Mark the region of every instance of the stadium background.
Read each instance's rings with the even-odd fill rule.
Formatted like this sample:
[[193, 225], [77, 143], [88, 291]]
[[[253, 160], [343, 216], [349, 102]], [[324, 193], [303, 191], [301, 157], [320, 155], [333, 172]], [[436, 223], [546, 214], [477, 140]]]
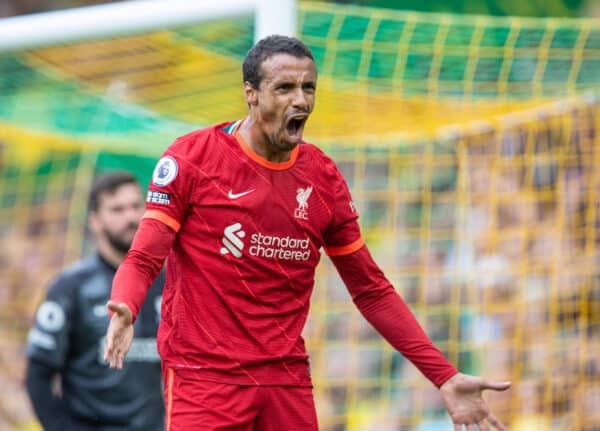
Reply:
[[[369, 8], [344, 4], [299, 2], [298, 34], [314, 51], [320, 72], [317, 106], [305, 136], [332, 155], [347, 178], [361, 213], [361, 226], [374, 255], [436, 343], [462, 371], [515, 382], [512, 391], [490, 397], [496, 413], [515, 430], [600, 430], [600, 278], [598, 249], [600, 221], [600, 105], [600, 20], [576, 16], [598, 14], [597, 1], [413, 1], [365, 1]], [[23, 389], [24, 347], [27, 330], [51, 276], [90, 248], [84, 234], [86, 192], [94, 173], [115, 168], [132, 169], [145, 184], [160, 152], [180, 133], [219, 121], [244, 116], [239, 64], [252, 42], [254, 20], [246, 17], [115, 38], [72, 42], [52, 47], [0, 52], [0, 382], [0, 429], [37, 430]], [[323, 430], [438, 430], [451, 429], [436, 390], [373, 332], [355, 308], [326, 258], [321, 265], [305, 336], [311, 353], [320, 422]], [[1, 16], [78, 5], [86, 1], [30, 1], [1, 3]], [[518, 18], [500, 15], [530, 15]]]

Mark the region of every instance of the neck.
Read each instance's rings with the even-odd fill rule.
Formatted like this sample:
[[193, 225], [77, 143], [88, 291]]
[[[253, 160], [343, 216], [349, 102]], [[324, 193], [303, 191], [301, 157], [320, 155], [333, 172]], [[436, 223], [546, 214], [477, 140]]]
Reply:
[[250, 116], [243, 120], [238, 130], [244, 140], [251, 149], [262, 158], [270, 162], [277, 163], [287, 162], [291, 156], [291, 150], [286, 151], [278, 148], [270, 142], [270, 137], [265, 134], [260, 127], [258, 122]]
[[102, 258], [112, 266], [117, 269], [125, 257], [125, 254], [113, 248], [104, 238], [98, 240], [98, 251]]

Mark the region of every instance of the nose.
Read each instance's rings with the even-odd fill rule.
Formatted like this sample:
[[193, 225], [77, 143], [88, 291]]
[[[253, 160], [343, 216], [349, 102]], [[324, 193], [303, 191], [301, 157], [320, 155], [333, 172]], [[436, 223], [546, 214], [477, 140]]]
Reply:
[[305, 92], [302, 88], [297, 88], [293, 93], [293, 104], [294, 108], [299, 109], [305, 111], [307, 111], [309, 107], [309, 104], [307, 96]]

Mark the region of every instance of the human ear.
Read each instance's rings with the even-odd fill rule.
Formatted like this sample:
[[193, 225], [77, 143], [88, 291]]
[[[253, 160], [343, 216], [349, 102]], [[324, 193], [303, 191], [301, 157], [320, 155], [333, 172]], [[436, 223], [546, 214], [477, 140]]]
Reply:
[[250, 82], [246, 81], [244, 84], [244, 93], [246, 101], [250, 107], [251, 106], [257, 105], [258, 101], [258, 93], [257, 89], [254, 88]]
[[100, 230], [100, 221], [96, 212], [97, 211], [90, 211], [89, 215], [88, 216], [88, 225], [90, 229], [93, 233], [98, 233]]

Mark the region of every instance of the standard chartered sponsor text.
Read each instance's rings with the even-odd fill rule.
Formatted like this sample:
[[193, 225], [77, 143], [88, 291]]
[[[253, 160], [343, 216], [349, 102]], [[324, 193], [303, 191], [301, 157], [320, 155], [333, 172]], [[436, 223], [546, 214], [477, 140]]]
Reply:
[[311, 253], [310, 246], [310, 240], [307, 238], [304, 239], [292, 238], [288, 236], [283, 237], [266, 235], [259, 233], [253, 233], [250, 239], [251, 245], [248, 252], [253, 256], [277, 259], [288, 260], [307, 261], [310, 257]]

